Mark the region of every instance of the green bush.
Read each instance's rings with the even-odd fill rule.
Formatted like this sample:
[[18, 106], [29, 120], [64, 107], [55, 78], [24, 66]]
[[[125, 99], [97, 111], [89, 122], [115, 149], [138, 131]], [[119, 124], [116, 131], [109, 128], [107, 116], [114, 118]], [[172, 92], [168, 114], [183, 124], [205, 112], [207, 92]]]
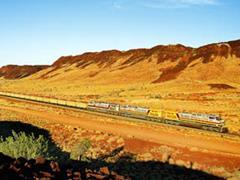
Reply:
[[85, 155], [88, 150], [91, 146], [91, 143], [89, 139], [84, 139], [79, 143], [75, 144], [75, 145], [72, 149], [70, 156], [71, 156], [71, 159], [78, 160], [86, 160], [86, 159]]
[[34, 134], [28, 135], [27, 136], [25, 132], [16, 133], [15, 131], [12, 131], [12, 136], [7, 137], [5, 140], [1, 136], [0, 139], [0, 152], [1, 152], [14, 158], [23, 157], [27, 159], [36, 158], [37, 156], [41, 156], [49, 159], [52, 158], [50, 155], [51, 150], [49, 141], [41, 135], [38, 136], [40, 137], [35, 137]]

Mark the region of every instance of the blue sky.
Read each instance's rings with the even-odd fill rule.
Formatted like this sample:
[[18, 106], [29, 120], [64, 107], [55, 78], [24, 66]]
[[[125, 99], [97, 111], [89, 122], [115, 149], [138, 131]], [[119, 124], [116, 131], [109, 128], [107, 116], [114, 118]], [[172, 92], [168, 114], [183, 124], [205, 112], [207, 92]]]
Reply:
[[80, 54], [87, 51], [98, 51], [110, 49], [117, 49], [124, 50], [143, 47], [148, 48], [160, 44], [172, 44], [181, 43], [190, 46], [196, 47], [213, 42], [230, 41], [228, 40], [240, 39], [240, 0], [0, 0], [0, 66], [8, 64], [51, 64], [59, 57], [65, 55], [73, 55]]

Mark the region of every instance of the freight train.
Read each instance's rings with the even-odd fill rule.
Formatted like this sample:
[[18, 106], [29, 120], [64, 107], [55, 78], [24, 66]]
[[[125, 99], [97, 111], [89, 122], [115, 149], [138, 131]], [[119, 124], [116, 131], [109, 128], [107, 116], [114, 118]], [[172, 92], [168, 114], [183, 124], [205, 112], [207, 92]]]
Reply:
[[88, 102], [81, 102], [69, 101], [57, 99], [33, 96], [18, 94], [4, 92], [0, 92], [0, 95], [5, 96], [23, 99], [59, 105], [77, 108], [92, 111], [116, 115], [120, 116], [133, 118], [145, 120], [155, 122], [168, 124], [175, 125], [192, 127], [207, 130], [219, 132], [224, 133], [222, 132], [227, 132], [227, 128], [225, 126], [225, 121], [218, 115], [198, 113], [182, 112], [169, 111], [136, 106], [130, 105], [124, 105], [115, 103], [103, 102], [92, 101]]
[[222, 132], [226, 132], [227, 130], [225, 126], [225, 121], [218, 115], [217, 115], [198, 113], [180, 112], [161, 110], [158, 109], [156, 110], [144, 107], [135, 106], [129, 105], [124, 105], [112, 103], [104, 102], [98, 102], [92, 101], [88, 103], [87, 109], [107, 113], [123, 116], [136, 118], [151, 121], [175, 125], [185, 126], [198, 128], [213, 131]]

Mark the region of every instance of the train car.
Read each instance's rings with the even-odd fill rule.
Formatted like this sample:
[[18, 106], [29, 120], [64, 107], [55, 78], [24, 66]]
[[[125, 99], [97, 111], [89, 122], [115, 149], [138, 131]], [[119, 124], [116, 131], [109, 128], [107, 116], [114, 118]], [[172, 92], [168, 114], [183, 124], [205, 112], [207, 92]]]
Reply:
[[36, 97], [32, 96], [28, 96], [29, 99], [31, 100], [35, 100], [36, 102]]
[[67, 106], [76, 107], [76, 102], [72, 101], [66, 101], [66, 104]]
[[26, 98], [25, 97], [24, 95], [20, 94], [17, 96], [22, 99]]
[[129, 105], [120, 105], [120, 109], [119, 109], [121, 112], [130, 113], [138, 114], [147, 115], [149, 111], [149, 109], [144, 107], [133, 106]]
[[13, 97], [21, 98], [21, 94], [12, 94]]
[[181, 123], [178, 116], [177, 112], [172, 111], [156, 110], [150, 109], [148, 113], [148, 119], [152, 121], [163, 123], [175, 125], [180, 125]]
[[148, 115], [148, 116], [152, 117], [165, 118], [163, 119], [174, 120], [179, 120], [179, 116], [178, 116], [177, 112], [171, 111], [158, 110], [154, 110], [150, 109]]
[[30, 96], [26, 95], [25, 94], [25, 99], [30, 99]]
[[58, 98], [57, 103], [57, 104], [62, 105], [66, 105], [66, 101], [64, 100], [59, 100]]
[[101, 109], [109, 109], [110, 105], [110, 103], [103, 102], [99, 102], [91, 101], [88, 103], [88, 108]]
[[49, 98], [49, 103], [55, 104], [59, 104], [57, 99]]
[[43, 102], [41, 100], [43, 99], [40, 97], [36, 97], [36, 101]]
[[225, 122], [221, 117], [217, 115], [207, 114], [196, 113], [180, 112], [182, 113], [178, 113], [180, 119], [182, 123], [182, 125], [194, 127], [203, 129], [213, 131], [222, 132], [226, 132], [228, 131], [226, 127], [225, 126]]
[[150, 109], [148, 113], [149, 118], [150, 117], [154, 117], [161, 118], [163, 117], [162, 114], [162, 110], [158, 110]]
[[119, 111], [120, 109], [120, 105], [115, 103], [109, 103], [109, 110], [115, 111]]
[[179, 120], [179, 118], [177, 112], [171, 111], [164, 111], [163, 110], [162, 115], [164, 119], [175, 120]]
[[210, 124], [216, 126], [220, 126], [224, 124], [224, 120], [222, 120], [220, 116], [216, 115], [208, 114], [194, 113], [180, 112], [182, 113], [178, 113], [180, 120], [189, 121], [195, 121], [200, 122], [204, 124]]
[[49, 98], [46, 98], [42, 97], [41, 100], [41, 102], [44, 102], [48, 103], [50, 101]]
[[81, 108], [85, 108], [83, 109], [87, 108], [88, 104], [86, 103], [80, 102], [76, 102], [76, 107]]

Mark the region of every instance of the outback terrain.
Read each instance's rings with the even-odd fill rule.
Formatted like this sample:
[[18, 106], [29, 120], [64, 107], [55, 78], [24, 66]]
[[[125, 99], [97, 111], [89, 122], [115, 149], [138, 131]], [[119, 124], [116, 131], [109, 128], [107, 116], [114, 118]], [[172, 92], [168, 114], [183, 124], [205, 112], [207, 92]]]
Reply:
[[[211, 44], [196, 48], [179, 45], [158, 46], [148, 49], [137, 49], [126, 51], [113, 50], [98, 52], [91, 52], [75, 56], [65, 56], [61, 57], [51, 65], [41, 66], [5, 66], [0, 69], [0, 91], [3, 91], [85, 102], [91, 100], [114, 102], [167, 110], [220, 114], [225, 121], [230, 133], [240, 136], [240, 40]], [[128, 153], [133, 154], [136, 161], [159, 161], [199, 170], [221, 177], [230, 178], [240, 167], [240, 140], [238, 136], [230, 137], [219, 134], [192, 129], [165, 125], [151, 124], [140, 122], [133, 122], [123, 118], [106, 117], [95, 114], [82, 113], [72, 109], [57, 108], [53, 106], [49, 106], [0, 97], [0, 119], [11, 121], [19, 120], [48, 130], [55, 143], [65, 151], [69, 152], [77, 140], [87, 136], [94, 144], [88, 155], [92, 158], [99, 158], [117, 149], [122, 148], [116, 155], [106, 160], [113, 163], [117, 157]]]
[[157, 46], [150, 49], [137, 49], [126, 51], [120, 51], [116, 50], [88, 53], [76, 56], [65, 56], [61, 57], [50, 66], [34, 66], [30, 68], [25, 66], [7, 66], [0, 69], [1, 80], [0, 81], [0, 90], [29, 94], [81, 101], [97, 100], [139, 105], [148, 107], [176, 111], [184, 111], [220, 114], [225, 119], [230, 131], [238, 132], [240, 128], [239, 120], [240, 98], [240, 78], [239, 74], [240, 64], [240, 40], [212, 44], [196, 48], [186, 47], [182, 45]]

